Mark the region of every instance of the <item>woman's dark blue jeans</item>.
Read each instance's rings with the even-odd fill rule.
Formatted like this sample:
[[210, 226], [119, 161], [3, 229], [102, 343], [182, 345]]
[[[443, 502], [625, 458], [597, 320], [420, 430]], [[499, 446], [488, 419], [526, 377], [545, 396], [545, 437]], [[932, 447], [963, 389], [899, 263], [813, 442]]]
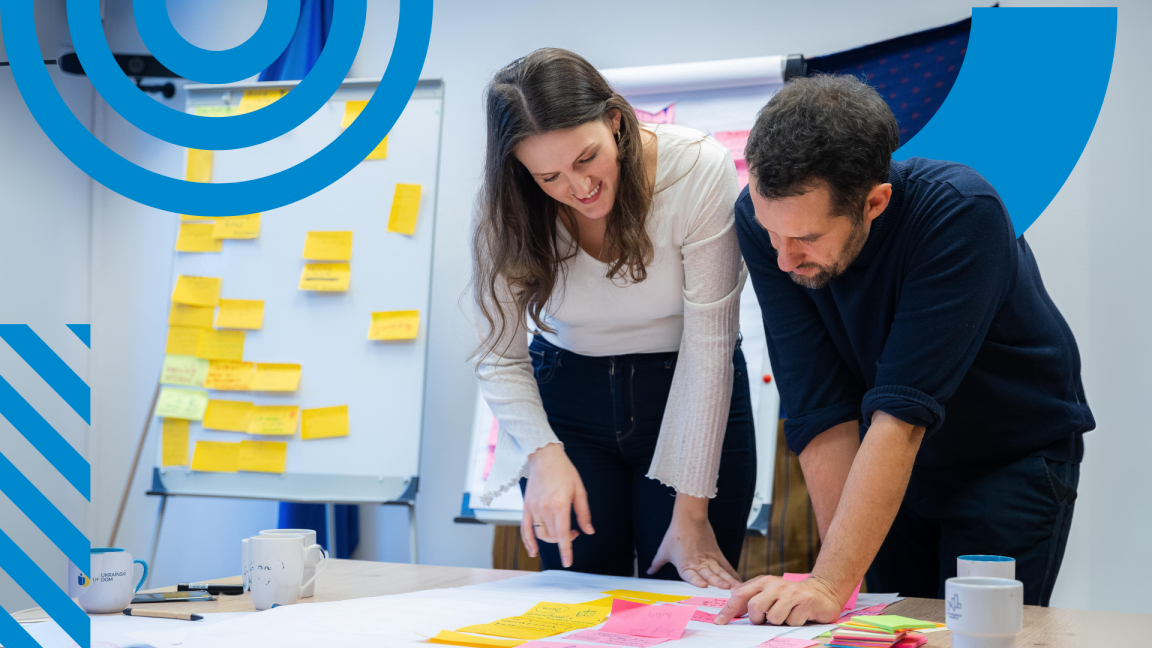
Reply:
[[[587, 493], [595, 535], [580, 534], [573, 543], [573, 571], [608, 575], [645, 577], [670, 524], [676, 496], [675, 490], [645, 476], [651, 464], [677, 362], [677, 352], [594, 357], [579, 355], [558, 347], [537, 336], [530, 347], [534, 370], [548, 421], [580, 475]], [[756, 471], [755, 439], [746, 364], [738, 343], [734, 356], [734, 384], [720, 467], [717, 496], [709, 501], [709, 518], [721, 551], [734, 568], [738, 565], [754, 490]], [[558, 546], [540, 541], [540, 555], [545, 569], [562, 569]], [[668, 563], [653, 578], [676, 580], [680, 578], [675, 567]]]

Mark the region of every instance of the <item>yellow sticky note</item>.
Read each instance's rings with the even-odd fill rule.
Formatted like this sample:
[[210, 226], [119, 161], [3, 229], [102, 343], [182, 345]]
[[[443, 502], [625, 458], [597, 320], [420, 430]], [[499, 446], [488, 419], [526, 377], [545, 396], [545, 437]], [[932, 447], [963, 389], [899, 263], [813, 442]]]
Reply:
[[230, 106], [218, 105], [216, 106], [197, 106], [194, 110], [194, 114], [198, 116], [217, 117], [224, 117], [229, 116], [235, 113], [235, 109]]
[[522, 640], [516, 640], [494, 639], [442, 630], [435, 636], [427, 640], [432, 643], [444, 644], [477, 648], [514, 648], [526, 642]]
[[213, 151], [207, 150], [188, 149], [186, 175], [186, 181], [201, 183], [211, 183], [212, 179], [213, 163]]
[[199, 253], [204, 252], [220, 252], [222, 248], [222, 239], [213, 237], [214, 224], [210, 223], [184, 222], [180, 226], [178, 237], [176, 243], [175, 250], [181, 252]]
[[184, 304], [172, 304], [169, 315], [168, 325], [178, 327], [203, 328], [211, 328], [215, 309], [210, 306], [192, 306]]
[[281, 442], [270, 442], [245, 440], [240, 442], [239, 471], [274, 473], [285, 473], [287, 443]]
[[611, 609], [587, 605], [541, 602], [522, 615], [500, 619], [492, 623], [467, 626], [458, 629], [458, 631], [524, 639], [538, 639], [580, 628], [585, 628], [605, 621]]
[[349, 436], [349, 430], [348, 405], [309, 409], [302, 410], [302, 420], [301, 435], [304, 440]]
[[195, 356], [201, 332], [204, 329], [179, 326], [170, 326], [166, 346], [166, 353], [176, 355]]
[[241, 391], [251, 389], [254, 373], [254, 363], [247, 362], [223, 360], [204, 361], [210, 364], [203, 385], [206, 389]]
[[189, 215], [181, 215], [181, 222], [215, 222], [216, 217], [212, 217]]
[[607, 608], [610, 610], [612, 606], [613, 597], [606, 597], [594, 600], [582, 603], [581, 605]]
[[255, 391], [294, 391], [298, 388], [302, 372], [301, 365], [286, 363], [257, 363], [251, 389]]
[[604, 621], [608, 616], [610, 609], [606, 610], [600, 607], [580, 604], [571, 604], [547, 602], [542, 602], [532, 608], [522, 616], [553, 621], [567, 622], [585, 626], [595, 625]]
[[212, 399], [208, 401], [202, 425], [206, 429], [239, 432], [247, 432], [250, 416], [254, 406], [251, 402], [236, 401], [217, 399]]
[[208, 401], [207, 392], [163, 387], [159, 396], [154, 414], [163, 418], [176, 418], [190, 420], [202, 420]]
[[299, 290], [333, 292], [348, 290], [350, 282], [350, 267], [348, 263], [317, 263], [315, 264], [305, 264], [299, 284]]
[[247, 433], [257, 435], [291, 436], [295, 434], [299, 413], [299, 406], [254, 406], [249, 421]]
[[161, 384], [199, 387], [203, 387], [208, 371], [208, 361], [188, 355], [175, 355], [167, 354], [164, 361], [160, 380]]
[[196, 441], [193, 455], [191, 470], [210, 472], [238, 472], [239, 462], [241, 447], [241, 443], [227, 442]]
[[330, 261], [349, 261], [352, 255], [353, 231], [308, 231], [303, 254], [303, 258], [307, 260]]
[[386, 135], [384, 139], [371, 151], [365, 159], [368, 160], [379, 160], [387, 158], [388, 142], [388, 136]]
[[411, 236], [415, 234], [421, 194], [421, 185], [407, 184], [398, 183], [396, 186], [387, 230]]
[[189, 462], [188, 450], [189, 434], [189, 420], [165, 418], [162, 422], [162, 466], [187, 466]]
[[243, 300], [219, 299], [219, 312], [216, 317], [215, 326], [221, 328], [258, 330], [262, 328], [264, 313], [264, 300]]
[[261, 221], [261, 214], [241, 215], [215, 218], [212, 236], [218, 239], [255, 239], [259, 236]]
[[616, 598], [623, 598], [640, 601], [665, 602], [671, 602], [673, 603], [685, 600], [692, 597], [688, 596], [668, 595], [637, 591], [623, 590], [611, 590], [602, 592]]
[[345, 110], [341, 126], [342, 130], [348, 128], [367, 106], [368, 101], [348, 101], [345, 106]]
[[407, 340], [416, 339], [419, 328], [419, 311], [399, 311], [377, 312], [372, 313], [372, 320], [368, 336], [368, 340]]
[[278, 100], [287, 94], [288, 90], [284, 89], [279, 89], [275, 90], [265, 90], [245, 91], [235, 114], [245, 114], [267, 106]]
[[213, 277], [187, 276], [179, 275], [171, 300], [175, 303], [198, 306], [216, 306], [219, 299], [219, 295], [222, 288], [222, 279]]
[[195, 355], [198, 357], [213, 360], [242, 360], [245, 338], [245, 331], [230, 331], [202, 329]]

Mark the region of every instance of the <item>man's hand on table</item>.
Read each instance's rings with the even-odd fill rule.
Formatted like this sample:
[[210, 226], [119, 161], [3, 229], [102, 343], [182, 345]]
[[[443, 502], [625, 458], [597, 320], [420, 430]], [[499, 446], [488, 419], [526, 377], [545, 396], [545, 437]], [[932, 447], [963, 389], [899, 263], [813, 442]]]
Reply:
[[715, 622], [720, 625], [726, 625], [729, 621], [746, 613], [753, 624], [765, 624], [799, 626], [809, 621], [821, 623], [832, 623], [838, 619], [844, 603], [838, 599], [831, 584], [814, 576], [800, 582], [787, 581], [780, 577], [767, 575], [752, 579], [735, 589], [727, 605], [718, 613]]

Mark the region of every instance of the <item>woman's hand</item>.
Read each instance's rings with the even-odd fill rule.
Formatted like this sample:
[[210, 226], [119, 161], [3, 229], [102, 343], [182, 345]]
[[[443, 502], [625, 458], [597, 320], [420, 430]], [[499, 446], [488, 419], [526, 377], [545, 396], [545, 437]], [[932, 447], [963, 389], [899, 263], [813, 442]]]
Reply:
[[538, 556], [537, 539], [558, 544], [563, 567], [570, 567], [573, 561], [571, 543], [580, 533], [571, 528], [571, 511], [575, 509], [578, 525], [585, 534], [594, 534], [586, 492], [578, 472], [568, 458], [561, 445], [554, 443], [540, 448], [529, 456], [529, 474], [524, 497], [524, 512], [521, 527], [522, 538], [530, 557]]
[[680, 493], [677, 498], [671, 523], [647, 573], [652, 576], [667, 563], [672, 563], [678, 570], [680, 577], [685, 581], [702, 588], [710, 585], [725, 589], [739, 586], [741, 581], [733, 568], [720, 551], [715, 535], [707, 516], [707, 498], [697, 498]]

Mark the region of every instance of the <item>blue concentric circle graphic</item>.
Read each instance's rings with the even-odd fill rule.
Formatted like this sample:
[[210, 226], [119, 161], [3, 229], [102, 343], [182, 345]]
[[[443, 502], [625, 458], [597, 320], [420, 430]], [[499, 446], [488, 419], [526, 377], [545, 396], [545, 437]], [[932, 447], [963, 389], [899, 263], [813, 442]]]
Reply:
[[[294, 203], [334, 183], [358, 165], [390, 131], [404, 109], [418, 81], [428, 49], [432, 20], [432, 0], [401, 0], [398, 28], [389, 65], [376, 91], [360, 116], [335, 141], [300, 164], [272, 175], [243, 182], [203, 184], [168, 177], [137, 166], [106, 147], [77, 120], [58, 93], [45, 66], [36, 35], [33, 0], [0, 0], [0, 25], [15, 81], [34, 118], [59, 150], [90, 177], [123, 196], [163, 211], [209, 216], [230, 216], [261, 212]], [[82, 65], [97, 91], [119, 115], [145, 132], [173, 145], [204, 150], [231, 150], [265, 143], [295, 128], [322, 107], [343, 82], [360, 47], [365, 27], [367, 0], [337, 0], [327, 43], [311, 72], [281, 100], [249, 114], [220, 117], [195, 116], [163, 105], [144, 95], [118, 67], [105, 39], [97, 1], [67, 0], [67, 15], [71, 36]], [[133, 0], [134, 13], [140, 35], [159, 62], [183, 77], [202, 83], [230, 83], [255, 75], [278, 57], [287, 46], [297, 26], [301, 0], [270, 1], [263, 22], [249, 41], [226, 51], [203, 50], [189, 43], [173, 28], [164, 3], [153, 0]]]

